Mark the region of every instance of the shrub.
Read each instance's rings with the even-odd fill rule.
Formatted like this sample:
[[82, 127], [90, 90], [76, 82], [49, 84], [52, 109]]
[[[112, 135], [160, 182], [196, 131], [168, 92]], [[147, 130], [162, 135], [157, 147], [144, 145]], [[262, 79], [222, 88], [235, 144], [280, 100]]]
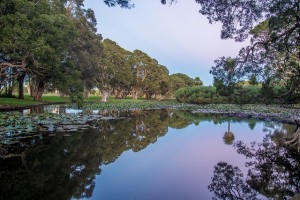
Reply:
[[182, 88], [176, 91], [176, 92], [175, 96], [177, 101], [181, 102], [192, 103], [200, 104], [219, 103], [220, 101], [224, 101], [224, 98], [223, 98], [217, 94], [216, 89], [215, 87], [209, 86], [193, 86], [195, 87]]

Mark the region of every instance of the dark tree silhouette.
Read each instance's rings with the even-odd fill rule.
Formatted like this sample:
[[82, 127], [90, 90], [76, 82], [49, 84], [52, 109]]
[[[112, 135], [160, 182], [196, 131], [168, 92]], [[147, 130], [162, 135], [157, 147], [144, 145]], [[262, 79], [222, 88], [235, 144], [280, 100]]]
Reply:
[[254, 142], [248, 145], [241, 141], [234, 142], [234, 146], [239, 154], [246, 156], [250, 160], [245, 163], [245, 165], [248, 169], [247, 177], [244, 178], [240, 169], [224, 162], [218, 163], [215, 167], [214, 174], [212, 178], [212, 182], [209, 186], [210, 191], [214, 193], [214, 199], [259, 199], [259, 194], [271, 199], [297, 199], [296, 195], [300, 193], [300, 155], [298, 149], [299, 128], [296, 129], [293, 134], [286, 134], [283, 129], [284, 125], [280, 128], [276, 128], [265, 137], [262, 143]]
[[219, 162], [214, 168], [214, 174], [212, 178], [212, 182], [208, 187], [209, 190], [214, 193], [214, 195], [213, 199], [215, 200], [219, 199], [228, 200], [255, 200], [258, 193], [254, 190], [244, 181], [242, 172], [241, 171], [238, 167], [234, 167], [230, 165], [225, 162]]

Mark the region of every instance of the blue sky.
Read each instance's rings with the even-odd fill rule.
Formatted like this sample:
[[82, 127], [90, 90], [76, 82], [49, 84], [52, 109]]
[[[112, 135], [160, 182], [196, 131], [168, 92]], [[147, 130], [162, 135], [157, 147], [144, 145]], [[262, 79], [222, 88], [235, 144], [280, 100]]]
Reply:
[[169, 5], [162, 5], [159, 0], [134, 0], [135, 8], [132, 9], [110, 8], [103, 4], [103, 0], [85, 0], [85, 7], [94, 9], [98, 24], [98, 32], [102, 34], [103, 38], [108, 38], [116, 42], [122, 47], [131, 51], [137, 49], [141, 50], [157, 60], [161, 64], [166, 66], [169, 70], [170, 74], [177, 73], [184, 73], [193, 78], [199, 76], [205, 85], [211, 85], [213, 77], [209, 73], [210, 68], [214, 65], [214, 60], [222, 56], [236, 56], [240, 48], [247, 43], [237, 43], [232, 40], [221, 40], [220, 37], [221, 24], [209, 24], [207, 19], [199, 13], [199, 5], [193, 0], [178, 0], [177, 4]]

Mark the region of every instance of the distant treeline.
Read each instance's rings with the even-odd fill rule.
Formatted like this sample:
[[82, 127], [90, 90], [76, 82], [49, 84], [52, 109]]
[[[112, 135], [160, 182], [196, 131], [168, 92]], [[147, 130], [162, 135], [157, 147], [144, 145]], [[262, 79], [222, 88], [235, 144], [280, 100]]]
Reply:
[[176, 93], [176, 97], [177, 101], [182, 102], [200, 104], [208, 104], [212, 103], [216, 104], [223, 103], [246, 104], [250, 104], [261, 103], [265, 104], [292, 103], [298, 103], [297, 99], [293, 98], [292, 96], [282, 95], [285, 91], [285, 87], [278, 85], [273, 87], [269, 87], [264, 84], [258, 84], [256, 85], [242, 85], [234, 88], [231, 93], [224, 93], [224, 91], [218, 91], [218, 88], [214, 86], [198, 86], [183, 88], [179, 89]]
[[[97, 88], [101, 93], [103, 101], [107, 101], [108, 97], [113, 94], [120, 99], [130, 95], [134, 98], [141, 96], [149, 98], [161, 98], [174, 96], [175, 92], [178, 88], [203, 84], [199, 78], [193, 79], [184, 74], [177, 74], [169, 75], [168, 69], [156, 60], [140, 50], [136, 50], [132, 52], [125, 50], [112, 40], [102, 38], [97, 32], [96, 26], [97, 22], [93, 10], [85, 9], [81, 0], [75, 1], [65, 0], [61, 1], [8, 0], [0, 2], [0, 95], [11, 97], [14, 93], [18, 93], [18, 98], [23, 99], [26, 90], [35, 100], [41, 100], [42, 95], [47, 91], [57, 91], [61, 94], [69, 96], [73, 102], [80, 102], [89, 94], [91, 90]], [[28, 86], [25, 90], [24, 85]]]

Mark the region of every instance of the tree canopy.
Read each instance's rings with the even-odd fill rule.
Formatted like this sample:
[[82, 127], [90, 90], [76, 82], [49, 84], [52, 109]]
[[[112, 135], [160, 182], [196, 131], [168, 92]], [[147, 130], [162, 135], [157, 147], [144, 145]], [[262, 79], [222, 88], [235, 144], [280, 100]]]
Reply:
[[[280, 96], [286, 96], [286, 100], [290, 102], [300, 98], [300, 47], [300, 7], [299, 0], [273, 0], [257, 1], [241, 0], [231, 1], [209, 0], [195, 0], [196, 3], [200, 5], [199, 13], [207, 17], [208, 21], [211, 23], [217, 22], [222, 24], [221, 35], [221, 39], [233, 39], [238, 42], [242, 42], [250, 38], [250, 45], [241, 49], [239, 55], [235, 59], [236, 64], [235, 69], [236, 82], [255, 76], [259, 81], [266, 82], [271, 79], [273, 85], [280, 85], [285, 87]], [[225, 80], [221, 77], [225, 74], [220, 67], [226, 58], [221, 58], [216, 61], [216, 66], [211, 71], [216, 82], [221, 82]], [[172, 4], [177, 0], [161, 0], [161, 4]], [[225, 81], [223, 85], [229, 85]], [[128, 3], [131, 1], [123, 1]]]
[[[221, 22], [222, 26], [221, 34], [221, 38], [226, 39], [235, 39], [235, 41], [243, 41], [250, 36], [250, 45], [240, 50], [239, 55], [235, 58], [237, 63], [237, 72], [240, 79], [244, 78], [250, 74], [254, 74], [261, 77], [263, 81], [271, 77], [276, 82], [286, 87], [284, 95], [294, 96], [293, 95], [299, 96], [299, 86], [300, 82], [298, 78], [300, 70], [300, 53], [299, 49], [300, 43], [300, 6], [298, 0], [290, 0], [286, 1], [280, 0], [273, 1], [269, 0], [263, 1], [249, 1], [245, 0], [233, 1], [228, 2], [215, 0], [211, 1], [199, 0], [195, 1], [201, 5], [200, 13], [207, 16], [210, 23], [217, 22]], [[220, 79], [220, 74], [216, 74], [212, 73], [216, 79]]]
[[[24, 81], [30, 85], [28, 91], [34, 99], [40, 101], [44, 91], [58, 91], [62, 95], [68, 95], [73, 102], [81, 102], [83, 98], [88, 96], [90, 90], [96, 87], [101, 91], [105, 102], [111, 93], [124, 98], [131, 93], [136, 99], [139, 95], [150, 98], [154, 96], [158, 98], [175, 92], [169, 83], [169, 72], [167, 68], [141, 50], [136, 50], [132, 52], [126, 50], [110, 39], [103, 39], [96, 29], [97, 22], [93, 9], [84, 9], [84, 0], [66, 0], [58, 1], [36, 0], [9, 0], [0, 2], [0, 95], [12, 96], [18, 83], [19, 99], [24, 99]], [[107, 0], [103, 2], [109, 6], [120, 6], [124, 8], [133, 8], [134, 4], [129, 1], [112, 1]], [[200, 79], [196, 81], [201, 83]]]

